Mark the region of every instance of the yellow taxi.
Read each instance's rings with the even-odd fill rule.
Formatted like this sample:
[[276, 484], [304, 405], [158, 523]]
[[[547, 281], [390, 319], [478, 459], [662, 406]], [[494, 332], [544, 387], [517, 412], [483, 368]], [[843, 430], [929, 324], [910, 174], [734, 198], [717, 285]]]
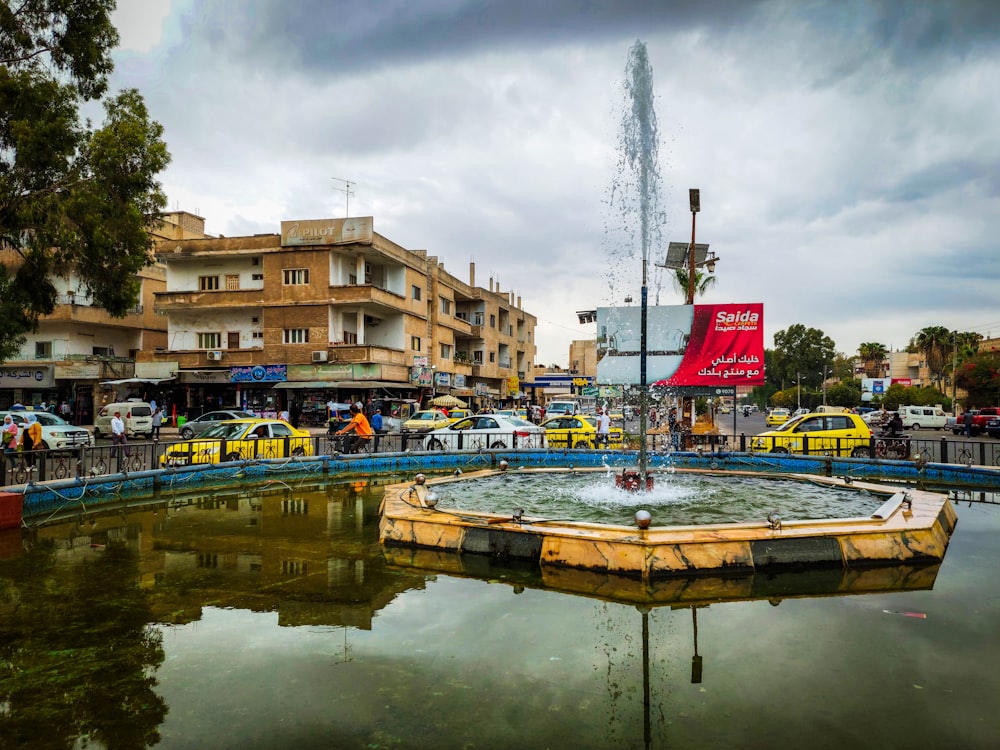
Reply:
[[255, 459], [274, 459], [315, 455], [310, 432], [295, 428], [283, 421], [275, 419], [248, 418], [222, 421], [204, 431], [197, 438], [169, 445], [160, 459], [162, 466], [181, 466]]
[[448, 426], [451, 422], [448, 416], [442, 411], [437, 409], [419, 410], [402, 424], [402, 431], [407, 432], [426, 432]]
[[788, 421], [790, 417], [790, 413], [788, 409], [782, 408], [774, 408], [767, 415], [765, 421], [766, 426], [775, 426], [780, 425]]
[[[548, 446], [552, 448], [576, 448], [593, 449], [598, 447], [596, 421], [596, 416], [590, 415], [560, 415], [544, 421], [540, 425], [546, 432], [546, 441]], [[623, 445], [623, 428], [612, 426], [609, 430], [609, 449], [621, 449]]]
[[448, 418], [450, 423], [454, 423], [463, 419], [473, 416], [473, 412], [469, 409], [457, 408], [452, 409], [448, 409]]
[[751, 439], [751, 450], [778, 453], [794, 453], [825, 454], [866, 458], [871, 456], [871, 429], [858, 415], [850, 413], [808, 413], [786, 422], [776, 430], [761, 433]]

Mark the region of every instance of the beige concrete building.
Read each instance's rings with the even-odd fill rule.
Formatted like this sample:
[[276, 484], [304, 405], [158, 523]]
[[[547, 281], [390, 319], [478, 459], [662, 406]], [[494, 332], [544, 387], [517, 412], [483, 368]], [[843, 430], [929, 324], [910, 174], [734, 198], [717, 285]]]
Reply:
[[423, 398], [450, 393], [479, 405], [517, 401], [534, 368], [536, 318], [523, 310], [520, 299], [493, 284], [479, 288], [471, 263], [467, 281], [459, 279], [425, 251], [407, 249], [374, 232], [372, 217], [281, 222], [281, 234], [212, 238], [178, 237], [161, 240], [156, 257], [166, 270], [166, 288], [156, 295], [156, 311], [168, 323], [165, 347], [140, 353], [138, 366], [145, 377], [175, 377], [177, 386], [169, 398], [189, 412], [220, 405], [245, 406], [266, 413], [300, 402], [306, 422], [322, 417], [327, 399], [356, 400], [371, 397]]
[[569, 370], [572, 374], [596, 379], [597, 371], [597, 352], [596, 339], [572, 340], [569, 349]]
[[[72, 404], [74, 422], [88, 425], [99, 407], [133, 389], [141, 389], [143, 384], [114, 384], [135, 378], [135, 361], [140, 352], [165, 348], [167, 341], [167, 320], [154, 312], [154, 296], [166, 289], [166, 274], [163, 266], [151, 264], [135, 275], [141, 290], [136, 306], [122, 318], [115, 318], [94, 304], [80, 280], [73, 274], [51, 279], [58, 292], [54, 312], [40, 318], [38, 330], [28, 334], [19, 355], [0, 366], [0, 409], [17, 402], [30, 406], [66, 401]], [[164, 214], [153, 239], [204, 237], [204, 220], [185, 211]]]

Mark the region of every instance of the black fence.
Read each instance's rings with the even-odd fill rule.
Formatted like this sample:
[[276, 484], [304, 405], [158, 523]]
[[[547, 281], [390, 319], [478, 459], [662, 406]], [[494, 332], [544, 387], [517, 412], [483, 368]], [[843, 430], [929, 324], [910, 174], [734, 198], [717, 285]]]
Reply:
[[[97, 445], [74, 449], [6, 452], [0, 470], [0, 486], [18, 485], [26, 482], [136, 472], [167, 467], [240, 460], [286, 459], [315, 455], [399, 453], [404, 452], [541, 448], [539, 436], [505, 432], [468, 434], [456, 431], [450, 444], [435, 443], [432, 436], [419, 433], [382, 433], [367, 441], [355, 441], [352, 436], [316, 435], [309, 438], [290, 437], [249, 441], [192, 440], [133, 442], [126, 446]], [[679, 450], [730, 451], [763, 453], [780, 452], [813, 455], [833, 455], [911, 460], [918, 456], [928, 462], [1000, 467], [1000, 441], [992, 439], [913, 439], [907, 435], [898, 438], [844, 439], [816, 438], [811, 440], [805, 434], [795, 446], [782, 445], [780, 437], [676, 434], [649, 434], [646, 447], [659, 451]]]

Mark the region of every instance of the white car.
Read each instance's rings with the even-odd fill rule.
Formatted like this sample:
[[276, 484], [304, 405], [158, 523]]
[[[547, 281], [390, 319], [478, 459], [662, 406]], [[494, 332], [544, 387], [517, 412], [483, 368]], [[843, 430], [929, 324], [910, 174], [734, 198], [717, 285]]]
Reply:
[[428, 432], [423, 441], [423, 448], [428, 451], [451, 450], [506, 449], [513, 448], [545, 448], [545, 430], [539, 426], [518, 417], [495, 414], [478, 414], [458, 421], [447, 426]]
[[91, 434], [86, 428], [72, 425], [61, 418], [48, 412], [4, 411], [0, 413], [0, 422], [8, 413], [14, 422], [18, 425], [19, 437], [27, 422], [27, 415], [30, 413], [35, 415], [42, 429], [42, 444], [36, 447], [40, 449], [64, 450], [88, 446], [93, 442]]

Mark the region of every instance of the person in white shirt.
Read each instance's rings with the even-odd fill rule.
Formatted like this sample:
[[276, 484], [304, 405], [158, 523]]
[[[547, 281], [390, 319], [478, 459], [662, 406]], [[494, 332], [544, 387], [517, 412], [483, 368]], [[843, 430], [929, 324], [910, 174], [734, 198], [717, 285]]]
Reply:
[[609, 438], [610, 424], [610, 417], [606, 410], [599, 407], [597, 410], [597, 442], [598, 446], [607, 447]]
[[124, 448], [126, 457], [130, 455], [127, 445], [127, 438], [125, 425], [121, 417], [120, 411], [116, 411], [110, 423], [112, 445], [116, 447], [115, 452], [120, 467], [122, 451], [122, 445]]

